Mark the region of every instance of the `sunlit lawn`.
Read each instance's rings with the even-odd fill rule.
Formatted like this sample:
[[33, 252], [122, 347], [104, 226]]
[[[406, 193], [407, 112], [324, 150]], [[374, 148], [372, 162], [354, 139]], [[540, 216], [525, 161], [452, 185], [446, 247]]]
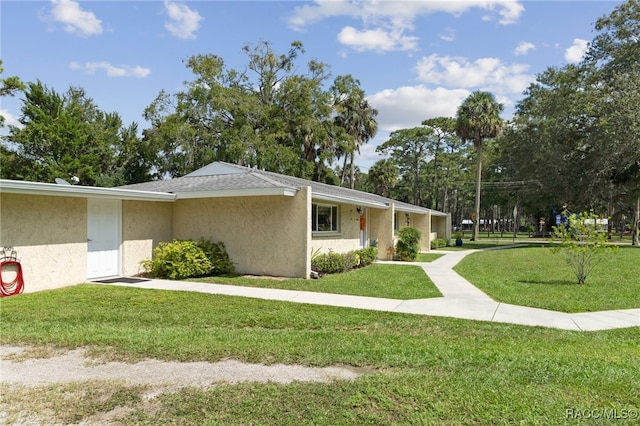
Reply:
[[418, 265], [409, 265], [373, 264], [366, 267], [344, 273], [324, 275], [321, 279], [277, 279], [239, 276], [229, 277], [209, 277], [196, 279], [193, 281], [244, 286], [331, 293], [406, 300], [436, 297], [441, 297], [441, 293]]
[[561, 255], [552, 253], [548, 247], [535, 247], [484, 251], [468, 255], [453, 269], [497, 301], [514, 304], [567, 312], [577, 312], [635, 308], [640, 308], [640, 248], [622, 245], [617, 252], [607, 254], [588, 279], [586, 285], [578, 285], [577, 280]]
[[445, 255], [444, 254], [434, 253], [418, 253], [417, 257], [415, 261], [418, 262], [431, 262], [438, 259], [439, 258], [440, 258]]
[[600, 332], [578, 332], [475, 321], [431, 317], [181, 292], [92, 285], [84, 285], [0, 299], [1, 344], [49, 345], [68, 348], [87, 347], [95, 354], [130, 362], [147, 358], [184, 361], [214, 361], [229, 359], [268, 364], [280, 363], [313, 366], [346, 365], [365, 368], [368, 373], [355, 380], [326, 383], [256, 384], [219, 384], [209, 389], [187, 388], [159, 393], [146, 405], [148, 389], [120, 383], [82, 382], [74, 384], [15, 389], [4, 386], [0, 389], [1, 411], [7, 413], [8, 424], [20, 418], [20, 412], [49, 417], [47, 424], [78, 424], [88, 416], [108, 412], [117, 417], [118, 424], [135, 425], [181, 424], [186, 425], [246, 424], [277, 425], [480, 425], [509, 424], [544, 425], [575, 424], [567, 416], [568, 410], [638, 410], [640, 404], [640, 327]]

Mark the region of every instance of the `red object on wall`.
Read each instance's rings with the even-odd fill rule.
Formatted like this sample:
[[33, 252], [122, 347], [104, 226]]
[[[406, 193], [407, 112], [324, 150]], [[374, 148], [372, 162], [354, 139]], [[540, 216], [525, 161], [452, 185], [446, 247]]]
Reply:
[[24, 289], [24, 283], [21, 264], [17, 259], [15, 250], [8, 248], [3, 248], [4, 255], [0, 261], [0, 297], [4, 297], [16, 295], [22, 293]]
[[365, 231], [366, 229], [366, 216], [365, 214], [361, 214], [359, 218], [360, 225], [360, 229], [361, 231]]

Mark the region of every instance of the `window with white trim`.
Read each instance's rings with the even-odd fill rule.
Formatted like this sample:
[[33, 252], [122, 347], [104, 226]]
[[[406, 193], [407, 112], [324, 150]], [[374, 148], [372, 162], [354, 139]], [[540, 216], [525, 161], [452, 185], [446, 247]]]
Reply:
[[338, 217], [339, 210], [337, 205], [321, 204], [312, 203], [312, 232], [338, 232], [339, 228], [338, 226], [339, 220], [339, 215]]

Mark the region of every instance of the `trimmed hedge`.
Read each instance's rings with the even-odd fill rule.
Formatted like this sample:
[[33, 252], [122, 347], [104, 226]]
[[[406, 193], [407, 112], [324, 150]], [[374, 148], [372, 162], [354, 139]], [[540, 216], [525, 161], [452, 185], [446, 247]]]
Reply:
[[315, 255], [312, 259], [312, 270], [321, 274], [341, 273], [353, 269], [368, 266], [376, 259], [378, 251], [377, 247], [370, 247], [362, 249], [356, 250], [345, 253], [336, 253], [332, 251], [325, 253]]
[[140, 262], [147, 274], [156, 278], [173, 279], [177, 280], [195, 277], [226, 274], [234, 272], [234, 266], [230, 259], [222, 242], [215, 243], [200, 238], [200, 241], [188, 240], [175, 240], [170, 243], [162, 242], [153, 250], [153, 259]]

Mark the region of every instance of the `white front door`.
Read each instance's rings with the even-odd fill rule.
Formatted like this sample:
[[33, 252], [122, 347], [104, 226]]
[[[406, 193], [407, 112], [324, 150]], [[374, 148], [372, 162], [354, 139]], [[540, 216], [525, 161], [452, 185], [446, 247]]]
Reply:
[[87, 278], [90, 279], [119, 275], [120, 254], [121, 204], [120, 200], [88, 199], [87, 211], [88, 215], [87, 226], [87, 244], [88, 248], [87, 259]]

